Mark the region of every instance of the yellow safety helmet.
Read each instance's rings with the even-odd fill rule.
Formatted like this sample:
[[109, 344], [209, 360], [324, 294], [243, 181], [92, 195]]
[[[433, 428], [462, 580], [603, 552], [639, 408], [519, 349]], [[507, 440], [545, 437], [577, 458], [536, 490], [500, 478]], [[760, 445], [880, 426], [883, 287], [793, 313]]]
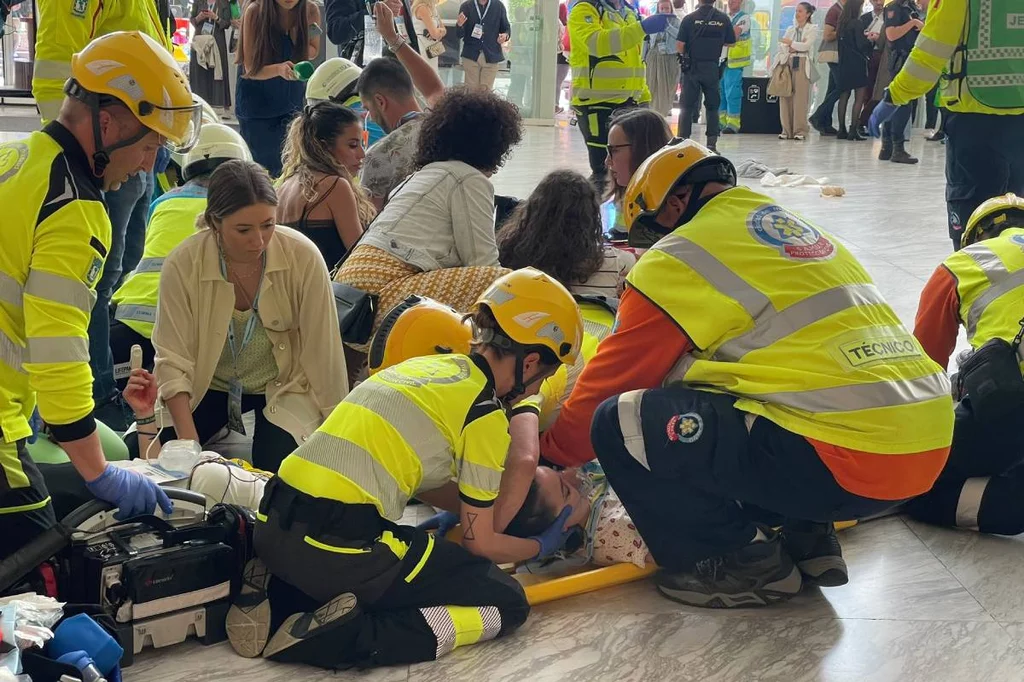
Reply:
[[[656, 224], [654, 220], [673, 191], [684, 185], [699, 185], [700, 191], [707, 182], [719, 182], [736, 185], [736, 170], [728, 159], [691, 140], [681, 140], [677, 138], [647, 158], [632, 176], [623, 196], [623, 216], [630, 246], [642, 248], [650, 247], [670, 231]], [[679, 226], [691, 219], [700, 206], [691, 201], [686, 211], [680, 219]]]
[[[138, 31], [121, 31], [99, 36], [72, 57], [71, 78], [65, 88], [66, 93], [92, 106], [95, 110], [116, 100], [126, 106], [145, 127], [163, 136], [170, 151], [186, 151], [195, 144], [201, 124], [202, 108], [194, 99], [186, 78], [168, 51], [148, 35]], [[118, 147], [133, 144], [138, 140], [133, 140]]]
[[210, 173], [223, 162], [233, 159], [252, 161], [251, 153], [245, 141], [238, 132], [226, 125], [218, 123], [202, 125], [198, 142], [182, 159], [182, 179], [186, 182], [200, 175]]
[[371, 340], [369, 351], [369, 371], [371, 375], [411, 358], [444, 353], [456, 353], [465, 354], [469, 353], [472, 336], [471, 327], [456, 310], [428, 298], [412, 295], [389, 311]]
[[321, 101], [329, 100], [345, 105], [347, 100], [356, 94], [357, 83], [362, 71], [360, 67], [348, 59], [336, 57], [327, 60], [318, 66], [306, 84], [306, 96], [307, 104], [311, 105]]
[[979, 205], [971, 215], [968, 221], [961, 240], [961, 246], [965, 247], [982, 240], [997, 236], [1005, 229], [1012, 227], [1024, 227], [1024, 199], [1012, 193], [1007, 194], [989, 199]]
[[583, 337], [583, 324], [579, 309], [573, 297], [563, 285], [538, 269], [528, 267], [513, 271], [497, 279], [477, 300], [476, 307], [487, 307], [502, 331], [499, 335], [491, 330], [477, 330], [476, 340], [514, 351], [546, 348], [563, 364], [572, 365], [579, 355]]

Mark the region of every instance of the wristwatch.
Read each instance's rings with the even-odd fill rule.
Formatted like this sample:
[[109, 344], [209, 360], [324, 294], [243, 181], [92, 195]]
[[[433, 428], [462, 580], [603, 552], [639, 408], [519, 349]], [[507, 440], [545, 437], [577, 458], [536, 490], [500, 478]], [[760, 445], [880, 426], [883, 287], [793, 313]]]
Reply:
[[408, 44], [408, 41], [404, 37], [399, 36], [398, 41], [394, 43], [386, 42], [387, 46], [391, 53], [396, 54], [401, 48], [403, 46]]

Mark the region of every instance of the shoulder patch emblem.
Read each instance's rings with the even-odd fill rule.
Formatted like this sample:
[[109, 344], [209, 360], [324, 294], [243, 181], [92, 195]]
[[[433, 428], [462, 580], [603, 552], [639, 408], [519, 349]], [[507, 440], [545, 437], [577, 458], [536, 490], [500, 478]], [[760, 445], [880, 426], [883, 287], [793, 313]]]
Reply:
[[28, 157], [28, 145], [22, 142], [11, 142], [11, 143], [0, 145], [0, 184], [11, 178], [21, 169]]
[[755, 239], [766, 245], [777, 249], [780, 255], [791, 260], [803, 261], [820, 260], [827, 260], [835, 256], [836, 248], [832, 241], [817, 229], [779, 206], [769, 204], [758, 209], [749, 215], [747, 221], [749, 231]]
[[88, 0], [71, 0], [72, 5], [71, 8], [71, 15], [80, 18], [84, 18], [86, 15], [88, 4]]

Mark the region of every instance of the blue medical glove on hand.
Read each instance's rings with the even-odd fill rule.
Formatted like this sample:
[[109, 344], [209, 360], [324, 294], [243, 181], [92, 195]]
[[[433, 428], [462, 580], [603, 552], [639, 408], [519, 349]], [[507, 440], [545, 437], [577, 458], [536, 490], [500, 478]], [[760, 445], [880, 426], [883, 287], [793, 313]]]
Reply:
[[446, 511], [442, 511], [437, 513], [425, 521], [417, 525], [416, 528], [422, 530], [435, 530], [435, 537], [440, 538], [444, 538], [453, 527], [459, 524], [459, 516], [452, 512]]
[[96, 479], [86, 482], [87, 489], [97, 498], [115, 505], [119, 510], [114, 519], [122, 520], [143, 514], [152, 514], [157, 504], [167, 515], [173, 511], [173, 505], [163, 490], [156, 484], [140, 474], [108, 464], [103, 473]]
[[645, 34], [650, 35], [663, 32], [667, 28], [669, 20], [675, 15], [671, 14], [654, 14], [642, 19], [641, 24]]
[[32, 430], [32, 435], [26, 440], [30, 444], [35, 443], [39, 435], [43, 434], [45, 425], [38, 412], [38, 408], [36, 408], [31, 416], [29, 420], [29, 424]]
[[571, 534], [571, 530], [564, 529], [564, 525], [571, 514], [573, 510], [571, 506], [566, 505], [553, 523], [544, 531], [539, 535], [528, 538], [537, 541], [540, 545], [540, 549], [537, 555], [532, 559], [538, 559], [545, 558], [552, 555], [562, 549]]
[[891, 118], [899, 107], [890, 101], [882, 100], [875, 107], [869, 119], [869, 131], [872, 137], [880, 137], [881, 133], [881, 126]]

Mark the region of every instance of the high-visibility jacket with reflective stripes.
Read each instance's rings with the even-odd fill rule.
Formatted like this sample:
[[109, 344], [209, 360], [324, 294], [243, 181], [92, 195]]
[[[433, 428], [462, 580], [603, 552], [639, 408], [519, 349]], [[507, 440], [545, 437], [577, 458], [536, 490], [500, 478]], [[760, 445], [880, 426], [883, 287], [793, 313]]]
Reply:
[[727, 54], [727, 68], [743, 68], [752, 64], [752, 49], [753, 43], [751, 35], [751, 27], [752, 17], [747, 13], [741, 10], [731, 17], [733, 27], [744, 26], [733, 45], [729, 46]]
[[[949, 382], [943, 370], [927, 356], [882, 297], [861, 265], [836, 239], [774, 203], [770, 198], [739, 186], [713, 197], [692, 220], [661, 240], [641, 258], [628, 277], [628, 282], [678, 323], [698, 350], [683, 357], [667, 379], [738, 396], [737, 409], [764, 417], [794, 433], [832, 445], [878, 454], [908, 454], [947, 448], [951, 441], [953, 415]], [[936, 461], [936, 475], [945, 461]]]
[[[1024, 228], [1012, 228], [1004, 231], [999, 236], [976, 243], [948, 257], [944, 264], [956, 280], [960, 304], [959, 317], [966, 331], [968, 342], [976, 349], [995, 337], [1012, 341], [1020, 330], [1020, 321], [1024, 314]], [[1024, 370], [1024, 356], [1022, 356], [1022, 370]]]
[[82, 49], [94, 38], [117, 31], [138, 30], [148, 35], [171, 51], [173, 46], [162, 24], [155, 0], [38, 0], [36, 22], [35, 60], [33, 70], [32, 91], [44, 122], [55, 119], [62, 103], [64, 83], [71, 77], [71, 56]]
[[637, 16], [633, 10], [624, 4], [619, 12], [600, 0], [580, 0], [569, 12], [568, 29], [572, 48], [569, 57], [572, 74], [573, 107], [603, 103], [621, 103], [631, 98], [640, 104], [651, 100], [646, 80], [645, 66], [642, 59], [642, 45], [645, 34]]
[[538, 406], [541, 432], [552, 425], [559, 415], [562, 406], [572, 392], [578, 378], [589, 360], [596, 354], [599, 343], [610, 334], [614, 323], [614, 315], [608, 307], [593, 302], [579, 301], [579, 306], [584, 325], [584, 335], [580, 353], [575, 363], [570, 367], [560, 366], [556, 373], [542, 382], [539, 393], [535, 402]]
[[98, 183], [93, 176], [86, 154], [71, 133], [54, 121], [25, 139], [0, 145], [0, 205], [4, 209], [2, 247], [0, 251], [0, 427], [7, 443], [31, 435], [28, 419], [36, 405], [58, 441], [76, 440], [94, 432], [92, 388], [87, 329], [95, 295], [93, 289], [100, 276], [111, 240], [111, 228]]
[[893, 102], [903, 104], [927, 94], [942, 76], [939, 105], [952, 111], [1010, 115], [1024, 114], [1024, 23], [1019, 0], [931, 0], [924, 25], [904, 66], [891, 82], [889, 89]]
[[206, 188], [190, 183], [163, 194], [151, 205], [142, 260], [111, 298], [117, 305], [114, 317], [147, 338], [151, 338], [156, 316], [160, 271], [165, 258], [183, 241], [196, 232], [196, 218], [206, 210]]
[[283, 461], [277, 474], [285, 483], [309, 495], [352, 504], [374, 504], [383, 518], [398, 522], [409, 499], [418, 492], [434, 490], [457, 478], [460, 498], [470, 506], [490, 507], [496, 499], [510, 441], [507, 413], [495, 394], [494, 382], [487, 362], [479, 355], [436, 355], [414, 358], [377, 373], [351, 391], [310, 439]]

